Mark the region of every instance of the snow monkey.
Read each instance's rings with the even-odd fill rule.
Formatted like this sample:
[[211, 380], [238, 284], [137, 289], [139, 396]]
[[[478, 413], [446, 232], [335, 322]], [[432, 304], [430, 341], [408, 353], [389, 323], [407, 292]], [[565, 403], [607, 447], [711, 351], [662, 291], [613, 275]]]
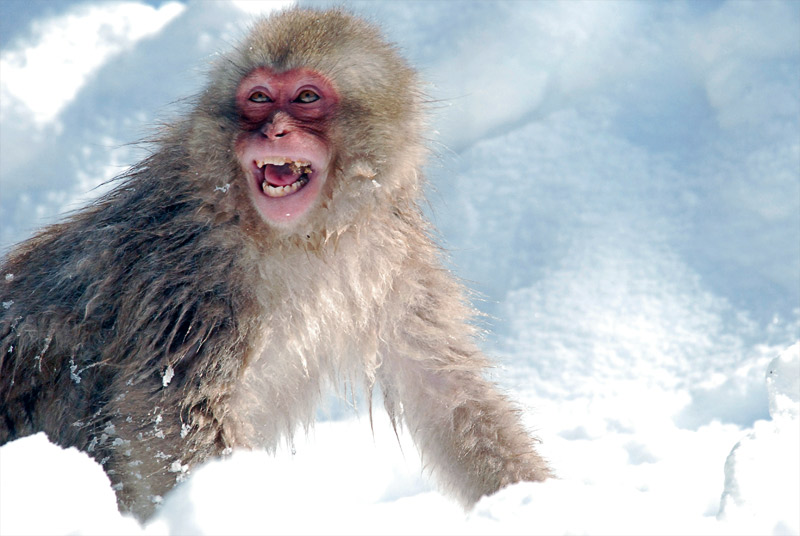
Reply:
[[0, 271], [0, 444], [43, 430], [54, 443], [81, 448], [103, 466], [115, 488], [120, 509], [146, 521], [169, 490], [199, 463], [237, 447], [273, 449], [301, 426], [310, 426], [325, 385], [359, 385], [368, 399], [379, 388], [391, 422], [408, 429], [438, 484], [467, 506], [513, 482], [545, 480], [551, 473], [521, 422], [518, 409], [483, 375], [489, 362], [476, 345], [472, 309], [460, 284], [444, 267], [420, 205], [423, 195], [424, 105], [415, 73], [371, 24], [343, 12], [291, 9], [259, 21], [242, 44], [217, 60], [190, 113], [165, 127], [148, 157], [123, 174], [112, 191], [9, 251]]

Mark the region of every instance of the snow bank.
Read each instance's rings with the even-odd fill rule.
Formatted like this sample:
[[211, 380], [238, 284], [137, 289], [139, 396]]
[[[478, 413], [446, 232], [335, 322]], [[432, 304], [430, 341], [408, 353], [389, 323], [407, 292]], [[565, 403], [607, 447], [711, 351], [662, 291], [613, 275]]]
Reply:
[[785, 351], [770, 363], [766, 376], [769, 395], [771, 421], [757, 421], [753, 429], [733, 447], [725, 463], [725, 484], [718, 518], [728, 521], [736, 527], [738, 533], [785, 534], [798, 534], [800, 530], [800, 416], [800, 342]]
[[[112, 4], [85, 5], [61, 17], [33, 23], [29, 46], [21, 46], [0, 55], [0, 69], [3, 73], [2, 94], [2, 109], [4, 114], [11, 113], [11, 108], [25, 108], [14, 112], [33, 119], [39, 127], [52, 122], [85, 84], [94, 71], [123, 51], [131, 48], [141, 39], [155, 34], [183, 11], [184, 6], [176, 2], [167, 3], [158, 9], [135, 2], [120, 2]], [[55, 80], [58, 98], [53, 98]]]
[[73, 448], [63, 449], [49, 442], [44, 432], [6, 444], [0, 450], [0, 535], [94, 534], [100, 535], [137, 534], [141, 532], [139, 525], [132, 518], [123, 518], [117, 510], [115, 495], [108, 478], [100, 465], [83, 453]]
[[[0, 533], [5, 534], [299, 534], [740, 534], [798, 534], [800, 514], [800, 471], [798, 433], [800, 342], [771, 361], [767, 377], [773, 409], [771, 421], [759, 421], [733, 449], [724, 465], [724, 492], [720, 445], [739, 430], [715, 425], [694, 432], [666, 430], [655, 441], [650, 433], [637, 444], [628, 441], [624, 446], [626, 461], [615, 460], [614, 437], [564, 441], [545, 450], [567, 446], [557, 458], [586, 457], [589, 463], [606, 463], [616, 472], [623, 466], [659, 468], [637, 484], [638, 475], [554, 464], [565, 469], [556, 481], [516, 484], [480, 501], [473, 511], [466, 512], [431, 488], [408, 435], [401, 432], [399, 444], [387, 419], [377, 419], [373, 433], [365, 419], [318, 423], [308, 437], [301, 437], [275, 454], [241, 451], [195, 470], [189, 479], [168, 494], [158, 514], [145, 528], [117, 512], [113, 492], [101, 467], [80, 451], [53, 446], [42, 433], [0, 447]], [[714, 499], [696, 489], [714, 480]], [[38, 514], [44, 504], [48, 515]], [[591, 422], [589, 412], [581, 417]]]

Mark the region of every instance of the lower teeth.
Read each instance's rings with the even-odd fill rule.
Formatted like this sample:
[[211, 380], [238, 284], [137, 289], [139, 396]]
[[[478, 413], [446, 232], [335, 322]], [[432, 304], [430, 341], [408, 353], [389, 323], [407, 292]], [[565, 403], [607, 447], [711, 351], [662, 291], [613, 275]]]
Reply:
[[282, 197], [294, 193], [308, 183], [308, 177], [302, 177], [290, 185], [282, 186], [271, 186], [265, 179], [261, 185], [262, 190], [268, 197]]

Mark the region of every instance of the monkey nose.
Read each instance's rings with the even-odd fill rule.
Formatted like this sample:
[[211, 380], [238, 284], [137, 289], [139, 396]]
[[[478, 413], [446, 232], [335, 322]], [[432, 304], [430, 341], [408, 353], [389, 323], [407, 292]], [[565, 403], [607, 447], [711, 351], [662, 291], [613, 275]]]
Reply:
[[273, 123], [269, 123], [262, 128], [262, 133], [267, 139], [272, 140], [283, 137], [289, 133], [289, 130], [285, 128], [281, 125], [277, 125]]
[[286, 129], [276, 128], [266, 128], [262, 130], [264, 137], [271, 141], [274, 141], [287, 135], [290, 132]]
[[262, 134], [268, 139], [273, 140], [283, 137], [290, 133], [291, 129], [286, 117], [283, 113], [279, 112], [267, 119], [261, 129]]

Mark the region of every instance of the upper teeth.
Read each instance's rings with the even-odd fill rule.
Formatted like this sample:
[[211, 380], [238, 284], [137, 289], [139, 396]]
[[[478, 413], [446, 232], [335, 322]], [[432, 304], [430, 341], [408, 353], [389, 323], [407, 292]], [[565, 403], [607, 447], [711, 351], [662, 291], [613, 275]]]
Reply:
[[268, 157], [257, 161], [256, 163], [259, 168], [262, 168], [266, 165], [272, 165], [281, 166], [287, 164], [289, 164], [293, 173], [311, 173], [311, 163], [306, 161], [298, 161], [285, 157]]

